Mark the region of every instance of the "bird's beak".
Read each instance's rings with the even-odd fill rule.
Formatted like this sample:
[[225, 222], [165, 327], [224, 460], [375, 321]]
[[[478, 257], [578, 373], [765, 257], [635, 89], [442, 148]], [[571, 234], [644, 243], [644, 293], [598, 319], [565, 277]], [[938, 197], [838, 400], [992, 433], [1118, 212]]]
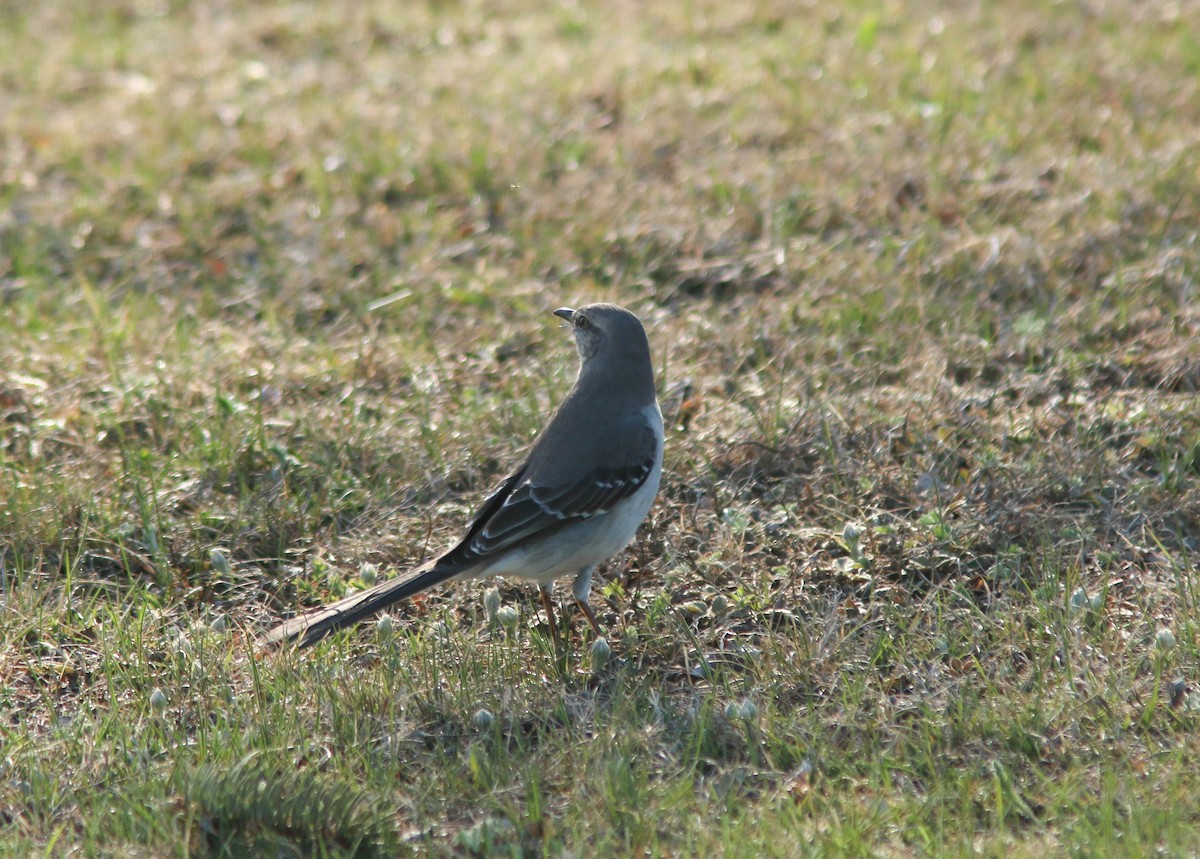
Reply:
[[553, 314], [563, 319], [569, 323], [572, 323], [575, 312], [572, 308], [563, 307], [553, 311]]

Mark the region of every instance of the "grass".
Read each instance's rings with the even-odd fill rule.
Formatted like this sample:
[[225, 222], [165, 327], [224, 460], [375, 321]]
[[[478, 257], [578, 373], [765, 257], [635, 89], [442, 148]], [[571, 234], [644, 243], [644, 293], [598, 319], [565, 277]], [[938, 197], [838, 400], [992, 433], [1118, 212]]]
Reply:
[[[1170, 4], [581, 3], [191, 4], [0, 3], [0, 818], [4, 855], [988, 855], [1193, 855], [1200, 849], [1198, 569], [1200, 554], [1200, 366], [1196, 231], [1200, 208], [1200, 27]], [[585, 624], [553, 642], [530, 590], [502, 582], [516, 627], [490, 625], [478, 584], [439, 591], [304, 654], [260, 655], [256, 641], [275, 620], [425, 559], [448, 543], [568, 386], [575, 358], [548, 309], [592, 300], [622, 302], [648, 323], [669, 427], [664, 485], [646, 528], [592, 596], [614, 656], [595, 667]]]

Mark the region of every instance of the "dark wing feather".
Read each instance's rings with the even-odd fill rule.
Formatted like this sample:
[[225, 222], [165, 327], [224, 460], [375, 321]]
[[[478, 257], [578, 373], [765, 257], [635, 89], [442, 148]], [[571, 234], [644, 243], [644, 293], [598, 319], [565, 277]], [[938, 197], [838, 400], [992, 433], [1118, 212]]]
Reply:
[[541, 485], [523, 469], [489, 498], [461, 542], [441, 558], [441, 563], [468, 563], [520, 545], [527, 540], [552, 532], [570, 523], [606, 512], [619, 502], [635, 493], [648, 479], [658, 455], [656, 435], [648, 424], [642, 423], [635, 431], [636, 435], [625, 462], [604, 464], [560, 485]]

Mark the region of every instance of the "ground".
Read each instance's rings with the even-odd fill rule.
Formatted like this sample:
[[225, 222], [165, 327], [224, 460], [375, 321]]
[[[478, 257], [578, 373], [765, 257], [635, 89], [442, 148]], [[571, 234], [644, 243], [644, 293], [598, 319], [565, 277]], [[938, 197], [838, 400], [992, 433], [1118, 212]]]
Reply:
[[[1193, 855], [1200, 850], [1200, 493], [1200, 19], [1186, 2], [562, 2], [56, 2], [0, 4], [0, 822], [0, 853], [15, 855], [881, 855]], [[570, 385], [576, 358], [552, 308], [596, 300], [626, 304], [647, 323], [668, 430], [663, 490], [636, 543], [607, 567], [591, 598], [610, 645], [605, 659], [580, 617], [555, 641], [531, 589], [509, 581], [442, 588], [308, 652], [264, 653], [258, 644], [272, 623], [426, 559], [450, 542]], [[501, 612], [484, 607], [487, 588], [499, 587]]]

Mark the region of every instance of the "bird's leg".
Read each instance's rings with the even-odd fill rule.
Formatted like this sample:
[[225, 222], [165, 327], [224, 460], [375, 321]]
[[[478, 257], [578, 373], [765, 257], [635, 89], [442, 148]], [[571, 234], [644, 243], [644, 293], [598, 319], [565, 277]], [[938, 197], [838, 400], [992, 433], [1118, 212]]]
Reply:
[[595, 616], [588, 602], [592, 574], [595, 566], [588, 566], [579, 572], [574, 580], [572, 590], [575, 597], [597, 637], [604, 637], [602, 632]]
[[557, 630], [551, 598], [551, 594], [553, 586], [552, 584], [539, 584], [538, 588], [542, 603], [546, 613], [550, 629], [552, 639], [557, 639]]

